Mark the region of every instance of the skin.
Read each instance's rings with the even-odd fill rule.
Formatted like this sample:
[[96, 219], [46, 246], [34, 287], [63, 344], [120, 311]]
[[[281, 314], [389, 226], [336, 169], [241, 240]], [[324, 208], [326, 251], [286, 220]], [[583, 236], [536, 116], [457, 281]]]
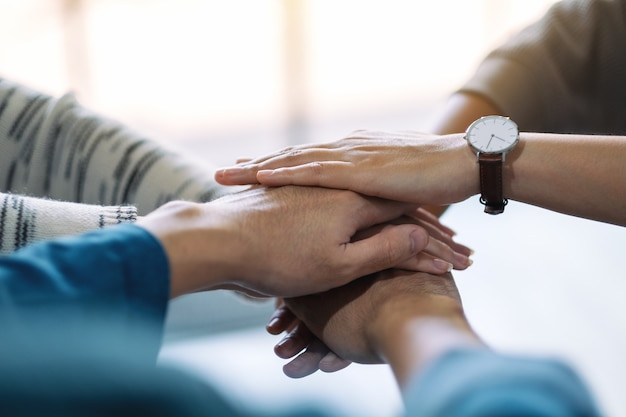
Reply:
[[[283, 366], [283, 371], [288, 377], [299, 378], [307, 376], [319, 370], [326, 372], [336, 372], [348, 366], [351, 362], [338, 356], [310, 332], [308, 328], [291, 313], [289, 309], [284, 306], [282, 300], [278, 300], [276, 310], [270, 319], [266, 328], [269, 333], [277, 335], [283, 332], [288, 333], [274, 348], [276, 355], [284, 359], [293, 358]], [[496, 106], [481, 96], [470, 94], [456, 94], [450, 97], [440, 118], [435, 124], [432, 134], [445, 135], [463, 131], [475, 120], [483, 116], [502, 113]], [[442, 215], [448, 206], [442, 205], [424, 204], [422, 208], [438, 217]], [[244, 164], [252, 161], [252, 159], [243, 159], [236, 162]], [[218, 171], [217, 176], [221, 175], [222, 171]]]
[[284, 299], [285, 307], [296, 317], [320, 340], [341, 357], [357, 363], [389, 363], [400, 386], [404, 387], [413, 375], [426, 365], [451, 349], [464, 348], [484, 349], [485, 345], [473, 331], [465, 318], [457, 288], [451, 275], [438, 276], [395, 269], [381, 272], [352, 282], [344, 286], [320, 294]]
[[[308, 185], [351, 190], [367, 195], [430, 206], [444, 206], [464, 200], [479, 193], [479, 177], [475, 154], [468, 146], [461, 133], [437, 135], [408, 132], [374, 132], [360, 131], [336, 142], [291, 147], [237, 166], [218, 170], [215, 179], [224, 184], [259, 183], [270, 186], [291, 184]], [[618, 136], [537, 133], [521, 132], [519, 144], [507, 155], [503, 170], [503, 193], [509, 199], [534, 205], [562, 213], [619, 225], [626, 226], [626, 201], [623, 197], [623, 185], [626, 181], [626, 137]], [[458, 108], [460, 125], [465, 113]], [[490, 108], [484, 105], [479, 113]], [[449, 129], [456, 128], [458, 124], [451, 124]]]
[[[419, 201], [424, 208], [438, 216], [452, 203], [479, 193], [478, 168], [473, 154], [458, 132], [463, 132], [475, 120], [483, 116], [502, 113], [493, 103], [481, 96], [470, 94], [455, 94], [450, 99], [440, 119], [435, 125], [432, 136], [405, 132], [395, 135], [372, 132], [362, 132], [318, 150], [323, 162], [311, 162], [315, 146], [296, 147], [256, 160], [249, 160], [237, 167], [218, 171], [215, 178], [224, 183], [254, 182], [275, 183], [305, 183], [348, 188], [371, 194], [408, 201]], [[626, 226], [626, 203], [621, 189], [626, 179], [626, 169], [624, 163], [626, 139], [618, 137], [524, 134], [519, 146], [507, 156], [504, 172], [504, 193], [510, 198], [569, 214]], [[333, 372], [346, 367], [350, 362], [337, 356], [327, 348], [284, 308], [279, 308], [268, 323], [268, 331], [275, 335], [287, 330], [288, 336], [275, 347], [276, 354], [283, 358], [291, 358], [309, 343], [311, 347], [284, 366], [284, 372], [291, 377], [301, 377], [319, 370]], [[296, 166], [295, 176], [288, 170], [263, 171], [278, 166]], [[442, 191], [441, 184], [455, 184], [459, 188]], [[424, 161], [424, 156], [411, 151], [422, 149], [432, 161]], [[450, 160], [443, 162], [442, 154], [447, 154]]]
[[453, 242], [448, 229], [418, 213], [415, 205], [362, 196], [351, 191], [297, 187], [264, 188], [260, 187], [224, 197], [206, 204], [179, 202], [170, 203], [139, 220], [137, 224], [145, 228], [159, 239], [169, 259], [171, 282], [171, 297], [204, 290], [235, 289], [251, 295], [290, 297], [323, 291], [345, 284], [358, 277], [399, 265], [405, 268], [428, 269], [441, 274], [453, 267], [462, 269], [469, 265], [469, 249]]

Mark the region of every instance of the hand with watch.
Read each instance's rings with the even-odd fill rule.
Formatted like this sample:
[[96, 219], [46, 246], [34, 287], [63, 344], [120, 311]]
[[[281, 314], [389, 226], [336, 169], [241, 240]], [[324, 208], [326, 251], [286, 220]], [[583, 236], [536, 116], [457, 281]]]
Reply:
[[[260, 183], [267, 186], [278, 186], [292, 184], [352, 190], [362, 194], [393, 200], [433, 206], [443, 206], [462, 201], [482, 191], [478, 166], [482, 167], [483, 179], [482, 183], [483, 197], [487, 202], [488, 212], [501, 212], [505, 203], [502, 193], [501, 169], [504, 153], [512, 148], [517, 140], [517, 129], [508, 130], [516, 125], [508, 119], [496, 116], [477, 121], [471, 128], [472, 141], [470, 146], [462, 133], [441, 136], [409, 131], [391, 132], [367, 131], [357, 131], [345, 138], [329, 143], [302, 145], [284, 149], [272, 154], [217, 171], [216, 180], [225, 185], [249, 184]], [[475, 161], [478, 152], [479, 164]]]

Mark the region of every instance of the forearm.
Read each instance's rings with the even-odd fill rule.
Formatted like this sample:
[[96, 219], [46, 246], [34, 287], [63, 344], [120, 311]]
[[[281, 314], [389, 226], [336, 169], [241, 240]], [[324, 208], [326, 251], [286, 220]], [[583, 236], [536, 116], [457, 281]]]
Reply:
[[502, 115], [511, 117], [523, 131], [566, 133], [601, 133], [622, 134], [626, 132], [625, 106], [626, 88], [620, 81], [626, 70], [626, 56], [620, 52], [626, 48], [626, 3], [619, 1], [579, 1], [557, 1], [542, 18], [515, 35], [495, 50], [480, 64], [475, 73], [462, 87], [460, 91], [480, 94], [486, 97], [502, 110]]
[[418, 415], [422, 417], [441, 416], [453, 417], [458, 416], [506, 416], [510, 415], [543, 417], [556, 416], [600, 416], [601, 414], [589, 390], [574, 370], [565, 363], [557, 360], [507, 355], [487, 350], [461, 348], [448, 351], [427, 366], [422, 372], [415, 376], [403, 393], [407, 415]]
[[26, 247], [10, 255], [0, 257], [0, 292], [4, 300], [0, 305], [0, 317], [4, 327], [13, 325], [15, 329], [29, 329], [30, 318], [36, 323], [49, 325], [44, 330], [50, 331], [61, 326], [66, 330], [80, 334], [86, 334], [99, 324], [104, 324], [109, 329], [118, 328], [130, 342], [141, 335], [149, 336], [147, 356], [157, 353], [167, 306], [169, 282], [168, 260], [161, 246], [153, 236], [141, 228], [131, 225], [125, 225], [67, 238], [48, 241]]
[[374, 322], [370, 331], [374, 350], [389, 364], [400, 387], [405, 388], [409, 381], [428, 364], [447, 352], [456, 349], [485, 349], [484, 345], [465, 320], [460, 304], [447, 297], [432, 295], [430, 302], [423, 301], [416, 303], [410, 298], [395, 300], [384, 307], [378, 317]]
[[140, 214], [146, 214], [168, 201], [177, 200], [207, 201], [225, 193], [224, 188], [215, 183], [211, 166], [174, 153], [115, 122], [99, 116], [80, 106], [70, 94], [57, 99], [0, 78], [0, 179], [0, 191], [92, 204], [132, 204], [137, 206]]
[[[626, 137], [612, 136], [557, 135], [553, 134], [521, 133], [519, 145], [506, 157], [503, 177], [505, 196], [510, 199], [581, 217], [622, 225], [626, 225], [626, 201], [623, 196], [626, 183]], [[464, 132], [473, 121], [485, 115], [502, 113], [486, 98], [478, 95], [459, 93], [451, 97], [441, 119], [435, 126], [435, 133], [444, 134]], [[477, 177], [478, 173], [468, 173]], [[584, 171], [584, 175], [576, 174]]]
[[431, 133], [441, 135], [465, 132], [470, 124], [481, 117], [489, 115], [503, 115], [501, 111], [488, 99], [484, 96], [476, 94], [466, 93], [454, 93], [448, 100], [441, 115], [434, 125]]
[[[589, 391], [574, 371], [565, 364], [552, 360], [508, 356], [488, 350], [470, 327], [461, 314], [448, 314], [455, 309], [445, 309], [450, 300], [436, 297], [433, 302], [415, 303], [411, 306], [394, 303], [391, 307], [401, 313], [388, 312], [374, 342], [380, 353], [391, 366], [398, 383], [402, 390], [408, 415], [433, 416], [444, 415], [448, 416], [521, 415], [546, 416], [557, 415], [577, 415], [600, 416], [599, 412]], [[410, 308], [415, 314], [405, 315]], [[423, 308], [429, 305], [426, 313]]]
[[560, 135], [532, 133], [521, 133], [519, 145], [506, 157], [503, 175], [505, 196], [514, 200], [542, 207], [562, 213], [624, 226], [626, 225], [626, 200], [624, 196], [626, 181], [626, 137], [608, 136]]

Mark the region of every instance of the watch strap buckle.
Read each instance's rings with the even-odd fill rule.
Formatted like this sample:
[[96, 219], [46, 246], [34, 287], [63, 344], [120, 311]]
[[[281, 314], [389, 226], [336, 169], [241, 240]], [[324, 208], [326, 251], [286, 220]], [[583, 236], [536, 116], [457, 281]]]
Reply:
[[484, 211], [485, 213], [495, 215], [503, 213], [505, 207], [508, 203], [508, 199], [504, 199], [500, 202], [487, 202], [481, 195], [479, 198], [480, 203], [485, 206]]

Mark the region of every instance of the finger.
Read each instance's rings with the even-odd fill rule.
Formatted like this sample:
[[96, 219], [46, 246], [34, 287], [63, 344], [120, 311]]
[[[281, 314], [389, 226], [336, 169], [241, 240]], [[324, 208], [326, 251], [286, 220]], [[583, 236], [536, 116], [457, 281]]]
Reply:
[[236, 159], [236, 164], [242, 164], [247, 163], [253, 160], [251, 159], [253, 158], [241, 158], [241, 157]]
[[336, 372], [345, 368], [351, 364], [352, 362], [339, 357], [334, 352], [330, 351], [319, 361], [318, 366], [321, 371], [328, 373]]
[[452, 229], [442, 224], [439, 218], [427, 210], [423, 208], [418, 208], [415, 213], [415, 217], [420, 220], [433, 224], [437, 227], [442, 230], [447, 234], [451, 236], [455, 236], [456, 232]]
[[296, 147], [291, 147], [270, 155], [248, 161], [237, 166], [226, 167], [218, 169], [215, 174], [215, 179], [219, 182], [226, 185], [242, 185], [259, 183], [256, 178], [258, 170], [298, 166], [316, 161], [329, 161], [335, 158], [333, 153], [324, 149], [312, 148], [307, 148], [308, 144]]
[[230, 168], [221, 168], [216, 170], [214, 175], [214, 179], [219, 183], [223, 185], [237, 185], [258, 184], [258, 181], [256, 179], [256, 171], [248, 168], [238, 167], [234, 167]]
[[388, 225], [378, 233], [370, 237], [354, 242], [348, 243], [342, 257], [344, 268], [347, 272], [346, 276], [351, 278], [368, 275], [386, 269], [391, 268], [415, 256], [428, 245], [429, 237], [425, 229], [414, 225], [404, 224], [406, 225]]
[[269, 168], [277, 168], [285, 166], [293, 166], [315, 161], [326, 161], [338, 159], [338, 155], [346, 153], [337, 153], [336, 149], [342, 146], [337, 142], [329, 142], [327, 143], [322, 143], [304, 144], [286, 147], [276, 152], [253, 159], [248, 163]]
[[291, 378], [301, 378], [309, 375], [317, 371], [319, 368], [320, 361], [327, 356], [329, 349], [319, 339], [315, 338], [307, 347], [306, 350], [291, 361], [282, 367], [284, 374]]
[[[295, 166], [290, 166], [271, 169], [264, 167], [256, 172], [256, 181], [267, 186], [295, 185], [308, 186], [322, 186], [327, 188], [346, 189], [352, 189], [353, 180], [365, 183], [361, 178], [358, 179], [354, 178], [355, 170], [353, 169], [354, 165], [348, 162], [340, 161], [318, 161], [320, 160]], [[365, 171], [363, 175], [369, 175]]]
[[[468, 256], [463, 253], [457, 252], [449, 245], [453, 243], [442, 242], [432, 236], [436, 232], [420, 221], [419, 226], [424, 228], [429, 234], [428, 245], [414, 256], [394, 266], [395, 268], [439, 274], [448, 272], [452, 269], [456, 269], [460, 270], [465, 269], [473, 263]], [[386, 226], [378, 225], [360, 232], [355, 235], [353, 241], [361, 240], [375, 235], [383, 230]], [[403, 217], [391, 222], [396, 225], [405, 224], [412, 224], [417, 221], [407, 217]]]
[[[400, 225], [403, 224], [415, 224], [425, 229], [429, 236], [428, 245], [414, 257], [393, 266], [402, 269], [412, 270], [439, 274], [448, 272], [452, 269], [460, 270], [465, 269], [473, 263], [467, 256], [473, 252], [466, 247], [467, 251], [457, 251], [458, 245], [453, 241], [451, 237], [433, 225], [422, 220], [418, 220], [416, 216], [402, 216], [391, 221], [390, 224]], [[352, 237], [354, 241], [362, 240], [380, 233], [387, 226], [383, 225], [376, 225], [376, 226], [360, 231]]]
[[404, 261], [397, 265], [396, 268], [412, 271], [419, 271], [437, 275], [446, 273], [450, 271], [454, 268], [453, 264], [444, 260], [435, 257], [426, 253], [422, 252], [412, 258]]
[[463, 270], [470, 266], [472, 263], [471, 259], [465, 254], [457, 252], [446, 243], [442, 242], [438, 239], [430, 238], [427, 247], [422, 251], [438, 259], [442, 260], [452, 265], [455, 270]]
[[288, 330], [292, 327], [295, 317], [289, 308], [283, 306], [276, 309], [271, 316], [266, 326], [266, 331], [271, 334], [276, 335]]
[[274, 353], [279, 357], [283, 359], [287, 359], [296, 355], [308, 346], [314, 338], [311, 332], [302, 323], [298, 323], [283, 339], [274, 346]]
[[431, 236], [441, 241], [451, 247], [455, 251], [467, 256], [473, 255], [474, 251], [470, 248], [455, 241], [453, 237], [456, 233], [451, 229], [445, 226], [433, 215], [422, 209], [418, 209], [414, 214], [408, 216], [415, 220], [428, 231]]

